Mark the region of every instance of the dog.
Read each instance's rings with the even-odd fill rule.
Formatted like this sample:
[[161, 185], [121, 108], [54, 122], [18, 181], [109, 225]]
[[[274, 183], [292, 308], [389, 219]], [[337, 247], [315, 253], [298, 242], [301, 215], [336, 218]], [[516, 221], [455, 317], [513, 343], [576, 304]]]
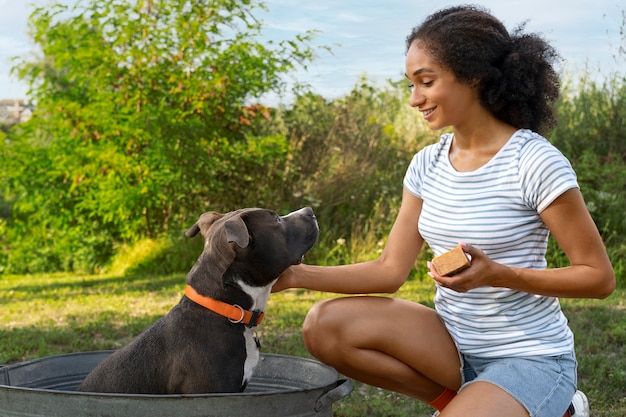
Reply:
[[242, 392], [249, 380], [259, 360], [259, 346], [255, 336], [255, 326], [260, 323], [273, 285], [281, 274], [292, 265], [300, 263], [306, 253], [316, 243], [319, 229], [313, 210], [307, 207], [281, 217], [271, 210], [256, 208], [241, 209], [225, 214], [212, 212], [204, 213], [184, 235], [191, 238], [201, 232], [204, 239], [203, 251], [187, 276], [185, 294], [177, 305], [125, 347], [113, 353], [90, 372], [78, 387], [78, 391], [112, 393], [151, 394], [189, 394]]

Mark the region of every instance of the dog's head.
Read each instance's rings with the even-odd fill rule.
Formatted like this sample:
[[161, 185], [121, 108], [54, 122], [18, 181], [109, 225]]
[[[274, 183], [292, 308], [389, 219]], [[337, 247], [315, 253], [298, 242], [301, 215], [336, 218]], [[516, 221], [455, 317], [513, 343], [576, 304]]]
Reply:
[[256, 208], [243, 209], [223, 214], [212, 212], [202, 214], [198, 221], [184, 234], [190, 238], [201, 232], [204, 239], [204, 247], [203, 252], [188, 277], [188, 282], [193, 286], [202, 285], [198, 282], [194, 284], [189, 281], [199, 277], [202, 281], [206, 278], [215, 279], [220, 276], [221, 285], [226, 285], [229, 279], [238, 279], [250, 286], [259, 287], [268, 285], [290, 266], [301, 262], [304, 255], [314, 244], [317, 239], [319, 229], [312, 209], [307, 207], [283, 216], [279, 216], [271, 210]]

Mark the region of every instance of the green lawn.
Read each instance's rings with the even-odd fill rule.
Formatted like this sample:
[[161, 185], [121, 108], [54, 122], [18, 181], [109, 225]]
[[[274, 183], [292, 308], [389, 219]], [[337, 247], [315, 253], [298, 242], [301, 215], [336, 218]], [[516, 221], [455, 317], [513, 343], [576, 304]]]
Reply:
[[[62, 353], [117, 348], [124, 345], [178, 302], [184, 289], [184, 275], [133, 277], [101, 276], [55, 275], [0, 276], [0, 365]], [[562, 304], [576, 336], [580, 386], [590, 399], [593, 417], [626, 417], [626, 290], [620, 289], [606, 300], [563, 300]], [[333, 295], [293, 290], [271, 295], [265, 320], [259, 329], [263, 352], [309, 357], [302, 343], [300, 327], [306, 312], [314, 302]], [[409, 416], [430, 415], [431, 409], [417, 401], [404, 396], [361, 384], [355, 384], [355, 392], [334, 406], [335, 416]], [[433, 286], [430, 282], [409, 281], [396, 296], [432, 305]]]

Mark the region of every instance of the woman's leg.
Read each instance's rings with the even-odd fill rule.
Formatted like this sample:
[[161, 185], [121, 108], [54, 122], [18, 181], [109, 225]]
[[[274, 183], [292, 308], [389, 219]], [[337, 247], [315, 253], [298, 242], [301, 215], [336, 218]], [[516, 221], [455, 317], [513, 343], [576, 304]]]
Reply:
[[[430, 404], [447, 389], [457, 392], [461, 385], [460, 361], [457, 349], [445, 327], [434, 310], [417, 303], [393, 298], [364, 296], [332, 299], [316, 304], [307, 315], [303, 328], [305, 343], [311, 354], [323, 362], [332, 366], [345, 375], [365, 383], [408, 395]], [[522, 405], [505, 391], [487, 382], [476, 382], [463, 389], [448, 405], [439, 416], [444, 417], [465, 417], [469, 415], [479, 415], [483, 417], [528, 417], [528, 413]]]
[[391, 298], [363, 296], [327, 300], [314, 306], [307, 315], [303, 328], [305, 343], [312, 355], [335, 368], [344, 375], [369, 384], [409, 395], [428, 403], [438, 397], [446, 388], [457, 391], [461, 384], [460, 361], [456, 347], [445, 327], [434, 310], [420, 304], [404, 300]]
[[469, 416], [492, 417], [529, 417], [528, 411], [512, 396], [502, 389], [488, 382], [478, 381], [464, 387], [458, 394], [439, 415], [439, 417], [464, 417]]

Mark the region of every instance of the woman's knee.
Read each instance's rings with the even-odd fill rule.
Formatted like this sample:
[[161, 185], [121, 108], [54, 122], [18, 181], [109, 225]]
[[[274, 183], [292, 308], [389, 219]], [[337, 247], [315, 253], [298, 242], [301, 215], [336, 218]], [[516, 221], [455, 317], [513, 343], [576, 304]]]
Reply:
[[322, 301], [317, 303], [310, 309], [305, 318], [302, 329], [305, 346], [310, 353], [315, 357], [320, 358], [325, 350], [333, 349], [335, 339], [339, 336], [341, 321], [338, 317], [342, 314], [338, 312], [341, 308], [339, 307], [336, 299]]

